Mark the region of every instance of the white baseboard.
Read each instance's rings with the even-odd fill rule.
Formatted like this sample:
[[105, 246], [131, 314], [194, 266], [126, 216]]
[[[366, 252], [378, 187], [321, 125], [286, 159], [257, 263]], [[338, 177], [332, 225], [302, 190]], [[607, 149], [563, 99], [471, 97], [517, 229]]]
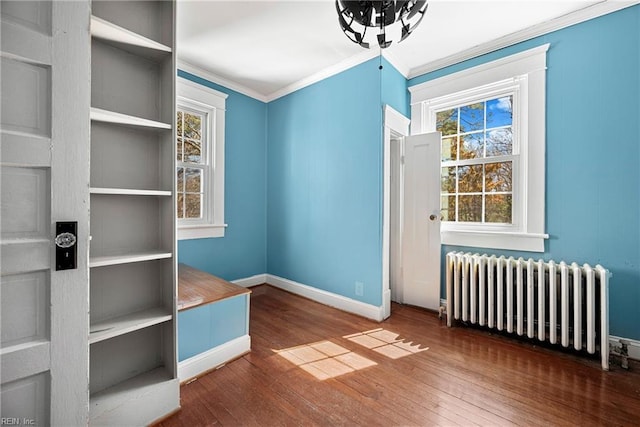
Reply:
[[640, 361], [640, 341], [616, 336], [610, 336], [609, 337], [610, 349], [620, 346], [620, 340], [624, 340], [628, 342], [628, 358]]
[[384, 320], [384, 306], [376, 306], [358, 301], [336, 294], [273, 275], [267, 273], [267, 278], [266, 282], [270, 285], [310, 299], [317, 302], [379, 322]]
[[260, 274], [249, 277], [230, 281], [233, 283], [245, 288], [259, 285], [263, 284], [267, 282], [267, 274]]
[[383, 318], [386, 319], [390, 317], [391, 313], [391, 291], [390, 289], [386, 289], [383, 293]]
[[178, 363], [178, 377], [181, 383], [218, 367], [233, 359], [237, 358], [250, 351], [251, 345], [251, 340], [249, 335], [245, 335], [240, 337], [202, 353]]

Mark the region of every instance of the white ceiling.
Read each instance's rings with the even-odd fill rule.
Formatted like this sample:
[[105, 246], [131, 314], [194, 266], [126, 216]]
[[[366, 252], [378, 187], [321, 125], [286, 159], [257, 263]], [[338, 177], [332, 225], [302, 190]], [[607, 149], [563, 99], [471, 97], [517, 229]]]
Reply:
[[[258, 1], [178, 0], [177, 52], [184, 69], [190, 65], [205, 72], [220, 83], [260, 99], [270, 100], [338, 71], [379, 54], [379, 48], [364, 49], [348, 40], [339, 27], [334, 0], [262, 0]], [[406, 76], [411, 77], [539, 34], [550, 29], [556, 29], [636, 2], [569, 0], [513, 0], [509, 1], [471, 0], [430, 0], [426, 16], [411, 36], [399, 45], [395, 43], [382, 53]]]

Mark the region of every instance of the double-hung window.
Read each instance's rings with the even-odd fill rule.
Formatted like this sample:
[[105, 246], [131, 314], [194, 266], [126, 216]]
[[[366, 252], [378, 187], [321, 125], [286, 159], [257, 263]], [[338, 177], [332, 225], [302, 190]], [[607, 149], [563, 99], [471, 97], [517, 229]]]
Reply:
[[176, 132], [176, 156], [178, 239], [188, 239], [224, 236], [224, 139], [225, 100], [226, 95], [179, 77], [177, 87]]
[[540, 252], [544, 251], [544, 239], [548, 238], [544, 231], [545, 179], [545, 79], [547, 45], [540, 47], [430, 81], [410, 88], [412, 96], [412, 133], [439, 131], [442, 135], [440, 164], [441, 172], [440, 194], [442, 219], [441, 236], [443, 244]]

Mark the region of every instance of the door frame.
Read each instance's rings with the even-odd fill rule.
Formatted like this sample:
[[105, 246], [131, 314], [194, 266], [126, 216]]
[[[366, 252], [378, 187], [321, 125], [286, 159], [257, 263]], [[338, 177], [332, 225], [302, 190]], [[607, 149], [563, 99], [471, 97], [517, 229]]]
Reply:
[[410, 119], [400, 113], [388, 105], [384, 105], [383, 109], [384, 123], [383, 148], [383, 211], [382, 256], [382, 288], [383, 310], [383, 319], [390, 317], [391, 311], [391, 293], [389, 280], [390, 278], [390, 258], [389, 254], [390, 246], [390, 225], [391, 199], [390, 195], [391, 169], [391, 151], [390, 147], [392, 135], [397, 136], [404, 137], [409, 135]]

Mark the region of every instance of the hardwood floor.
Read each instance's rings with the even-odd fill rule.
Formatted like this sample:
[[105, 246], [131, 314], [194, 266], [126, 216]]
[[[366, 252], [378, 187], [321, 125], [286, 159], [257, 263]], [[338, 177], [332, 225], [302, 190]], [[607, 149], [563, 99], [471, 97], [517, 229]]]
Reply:
[[252, 338], [251, 353], [181, 388], [182, 411], [158, 424], [162, 427], [179, 426], [231, 425], [263, 426], [300, 425], [396, 426], [401, 425], [581, 425], [640, 425], [640, 364], [632, 363], [629, 372], [614, 364], [609, 372], [601, 371], [598, 359], [586, 359], [470, 328], [448, 328], [433, 313], [393, 304], [391, 319], [377, 323], [324, 306], [266, 285], [252, 288], [250, 333]]

